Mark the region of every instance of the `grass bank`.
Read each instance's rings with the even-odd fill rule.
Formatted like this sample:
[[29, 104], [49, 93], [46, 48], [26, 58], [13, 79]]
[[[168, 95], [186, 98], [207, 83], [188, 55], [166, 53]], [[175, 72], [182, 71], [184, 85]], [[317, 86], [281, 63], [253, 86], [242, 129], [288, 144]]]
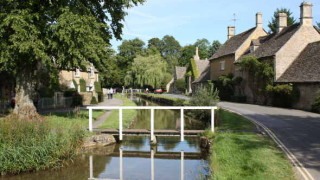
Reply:
[[185, 105], [189, 102], [188, 101], [180, 98], [171, 97], [159, 94], [147, 93], [136, 93], [136, 95], [149, 100], [155, 102], [162, 103], [168, 105], [174, 105], [178, 106], [181, 105]]
[[[111, 114], [108, 117], [98, 128], [103, 129], [118, 129], [119, 127], [119, 111], [117, 110], [112, 110]], [[127, 128], [135, 117], [136, 117], [137, 113], [137, 111], [135, 110], [123, 110], [123, 128]], [[137, 106], [134, 102], [124, 96], [123, 96], [120, 94], [116, 94], [114, 97], [123, 101], [123, 105], [121, 106]]]
[[[208, 131], [206, 134], [212, 141], [213, 145], [210, 150], [211, 154], [209, 158], [210, 167], [212, 172], [211, 180], [226, 179], [231, 179], [235, 180], [240, 179], [264, 180], [271, 179], [289, 179], [287, 180], [295, 179], [294, 173], [291, 166], [285, 156], [284, 153], [279, 150], [274, 142], [267, 138], [259, 134], [251, 132], [221, 132], [214, 134]], [[218, 115], [218, 125], [217, 129], [232, 130], [252, 130], [256, 128], [252, 123], [243, 117], [224, 110], [219, 110]]]
[[[62, 113], [56, 113], [49, 115], [42, 116], [42, 120], [36, 121], [22, 121], [10, 116], [0, 119], [0, 175], [9, 174], [16, 174], [28, 171], [36, 171], [49, 168], [62, 167], [63, 163], [73, 158], [81, 147], [83, 138], [89, 133], [85, 130], [88, 125], [88, 111], [78, 111], [80, 112]], [[93, 113], [94, 118], [96, 118], [104, 113], [103, 111], [97, 111]]]

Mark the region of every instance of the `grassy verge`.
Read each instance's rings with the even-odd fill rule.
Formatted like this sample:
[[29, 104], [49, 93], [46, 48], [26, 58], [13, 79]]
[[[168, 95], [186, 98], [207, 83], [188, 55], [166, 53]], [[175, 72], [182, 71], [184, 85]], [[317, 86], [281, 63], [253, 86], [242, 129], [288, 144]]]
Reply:
[[[49, 168], [62, 166], [64, 162], [73, 158], [77, 153], [79, 148], [81, 148], [83, 138], [89, 133], [85, 130], [88, 125], [88, 111], [81, 111], [74, 113], [55, 113], [51, 115], [42, 116], [42, 120], [36, 121], [22, 121], [10, 116], [0, 119], [0, 175], [9, 174], [16, 174], [27, 171], [35, 171]], [[95, 111], [92, 116], [96, 118], [104, 113], [104, 111]]]
[[179, 106], [188, 105], [188, 103], [189, 101], [179, 98], [172, 97], [164, 95], [159, 94], [147, 93], [137, 93], [136, 95], [147, 99], [152, 101], [157, 102], [163, 103], [169, 105]]
[[[283, 152], [282, 152], [277, 148], [275, 143], [262, 135], [250, 132], [222, 132], [215, 134], [208, 132], [205, 134], [213, 141], [213, 145], [210, 150], [211, 154], [209, 158], [210, 166], [212, 173], [211, 180], [224, 179], [250, 179], [254, 180], [257, 179], [261, 180], [266, 179], [295, 179], [293, 171]], [[254, 125], [249, 121], [238, 115], [220, 109], [219, 113], [220, 127], [217, 129], [244, 130], [253, 129]]]
[[[112, 111], [108, 118], [103, 122], [99, 128], [104, 129], [115, 129], [119, 128], [119, 111], [117, 110], [112, 110]], [[136, 110], [135, 110], [123, 110], [123, 128], [127, 128], [130, 124], [134, 117], [135, 119], [137, 112]], [[123, 101], [123, 105], [121, 106], [137, 106], [134, 102], [127, 98], [120, 95], [121, 94], [116, 94], [114, 97]]]

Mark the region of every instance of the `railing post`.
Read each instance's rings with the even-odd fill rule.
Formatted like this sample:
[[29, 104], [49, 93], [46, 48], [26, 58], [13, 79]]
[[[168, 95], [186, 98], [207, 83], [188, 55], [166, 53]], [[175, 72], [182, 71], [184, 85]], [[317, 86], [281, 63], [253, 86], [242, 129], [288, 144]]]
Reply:
[[92, 154], [89, 158], [89, 171], [90, 179], [93, 179], [93, 158]]
[[180, 173], [181, 180], [184, 180], [184, 151], [181, 151], [181, 168], [180, 172], [181, 174]]
[[92, 132], [93, 130], [92, 117], [92, 108], [89, 108], [89, 131]]
[[214, 132], [214, 108], [212, 108], [211, 111], [211, 131]]
[[123, 152], [122, 148], [119, 148], [120, 154], [120, 159], [119, 157], [120, 163], [119, 162], [120, 165], [120, 180], [123, 180]]
[[154, 180], [154, 151], [155, 150], [151, 149], [151, 180]]
[[122, 121], [122, 116], [123, 112], [122, 114], [122, 108], [119, 108], [119, 139], [121, 142], [123, 138], [122, 129], [123, 128]]
[[181, 132], [180, 130], [181, 136], [181, 141], [184, 141], [184, 110], [182, 107], [180, 110], [180, 118], [181, 122], [180, 124]]
[[151, 120], [150, 125], [151, 123], [151, 135], [150, 133], [151, 137], [151, 141], [155, 140], [153, 139], [154, 137], [154, 108], [151, 108]]

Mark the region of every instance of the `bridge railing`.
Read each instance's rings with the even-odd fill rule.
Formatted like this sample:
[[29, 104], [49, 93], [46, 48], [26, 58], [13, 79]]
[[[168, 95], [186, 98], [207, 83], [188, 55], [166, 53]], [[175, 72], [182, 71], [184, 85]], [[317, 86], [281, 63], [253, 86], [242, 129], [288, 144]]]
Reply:
[[89, 131], [92, 132], [93, 130], [93, 126], [92, 111], [95, 110], [119, 110], [119, 140], [123, 140], [123, 125], [122, 120], [123, 110], [131, 110], [129, 109], [138, 110], [151, 110], [150, 119], [151, 123], [150, 131], [151, 141], [155, 140], [154, 139], [154, 110], [180, 110], [180, 122], [181, 120], [180, 133], [181, 141], [184, 141], [184, 110], [211, 110], [211, 131], [214, 132], [214, 110], [218, 108], [215, 106], [163, 106], [88, 106], [87, 108], [89, 111]]

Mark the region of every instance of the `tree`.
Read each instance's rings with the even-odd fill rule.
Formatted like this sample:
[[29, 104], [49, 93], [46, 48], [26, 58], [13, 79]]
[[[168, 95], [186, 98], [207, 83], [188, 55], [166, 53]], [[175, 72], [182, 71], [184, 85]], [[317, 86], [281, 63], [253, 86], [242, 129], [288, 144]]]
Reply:
[[163, 41], [158, 38], [153, 38], [149, 40], [148, 43], [148, 48], [150, 48], [152, 46], [156, 47], [159, 51], [161, 50], [162, 42]]
[[279, 9], [276, 9], [272, 18], [271, 21], [269, 21], [268, 27], [270, 28], [269, 33], [275, 33], [277, 32], [278, 24], [278, 14], [281, 13], [286, 13], [288, 18], [287, 19], [287, 25], [289, 26], [293, 25], [296, 21], [296, 19], [292, 16], [292, 12], [289, 9], [283, 8]]
[[168, 72], [173, 72], [176, 65], [178, 65], [179, 52], [180, 52], [181, 47], [178, 41], [172, 36], [167, 35], [162, 38], [162, 42], [160, 51], [162, 56], [166, 61], [168, 65]]
[[209, 58], [210, 54], [210, 43], [207, 39], [203, 38], [204, 39], [198, 39], [194, 44], [194, 46], [199, 48], [199, 53], [200, 59], [204, 59]]
[[210, 49], [209, 56], [210, 57], [217, 52], [221, 45], [221, 44], [218, 40], [214, 40], [212, 44]]
[[135, 58], [131, 68], [127, 73], [126, 77], [125, 78], [125, 85], [128, 86], [139, 87], [150, 86], [154, 88], [159, 87], [160, 87], [166, 76], [166, 72], [167, 64], [159, 54], [155, 55], [153, 55], [145, 57], [141, 56], [138, 56]]
[[109, 45], [109, 41], [113, 36], [118, 39], [121, 39], [123, 24], [123, 20], [126, 14], [126, 9], [144, 2], [144, 0], [110, 1], [104, 2], [98, 0], [86, 1], [72, 0], [50, 1], [26, 0], [21, 1], [2, 1], [0, 9], [0, 71], [12, 72], [16, 82], [16, 105], [13, 114], [17, 115], [19, 119], [25, 119], [29, 120], [36, 119], [38, 115], [32, 101], [34, 91], [37, 78], [37, 72], [40, 68], [45, 69], [49, 72], [53, 69], [57, 68], [62, 69], [72, 69], [78, 67], [85, 68], [89, 61], [97, 67], [101, 66], [100, 60], [109, 57], [108, 51]]
[[193, 57], [195, 53], [196, 47], [193, 45], [189, 45], [182, 47], [180, 53], [179, 61], [178, 61], [180, 66], [185, 66], [189, 63], [191, 58], [193, 58]]

